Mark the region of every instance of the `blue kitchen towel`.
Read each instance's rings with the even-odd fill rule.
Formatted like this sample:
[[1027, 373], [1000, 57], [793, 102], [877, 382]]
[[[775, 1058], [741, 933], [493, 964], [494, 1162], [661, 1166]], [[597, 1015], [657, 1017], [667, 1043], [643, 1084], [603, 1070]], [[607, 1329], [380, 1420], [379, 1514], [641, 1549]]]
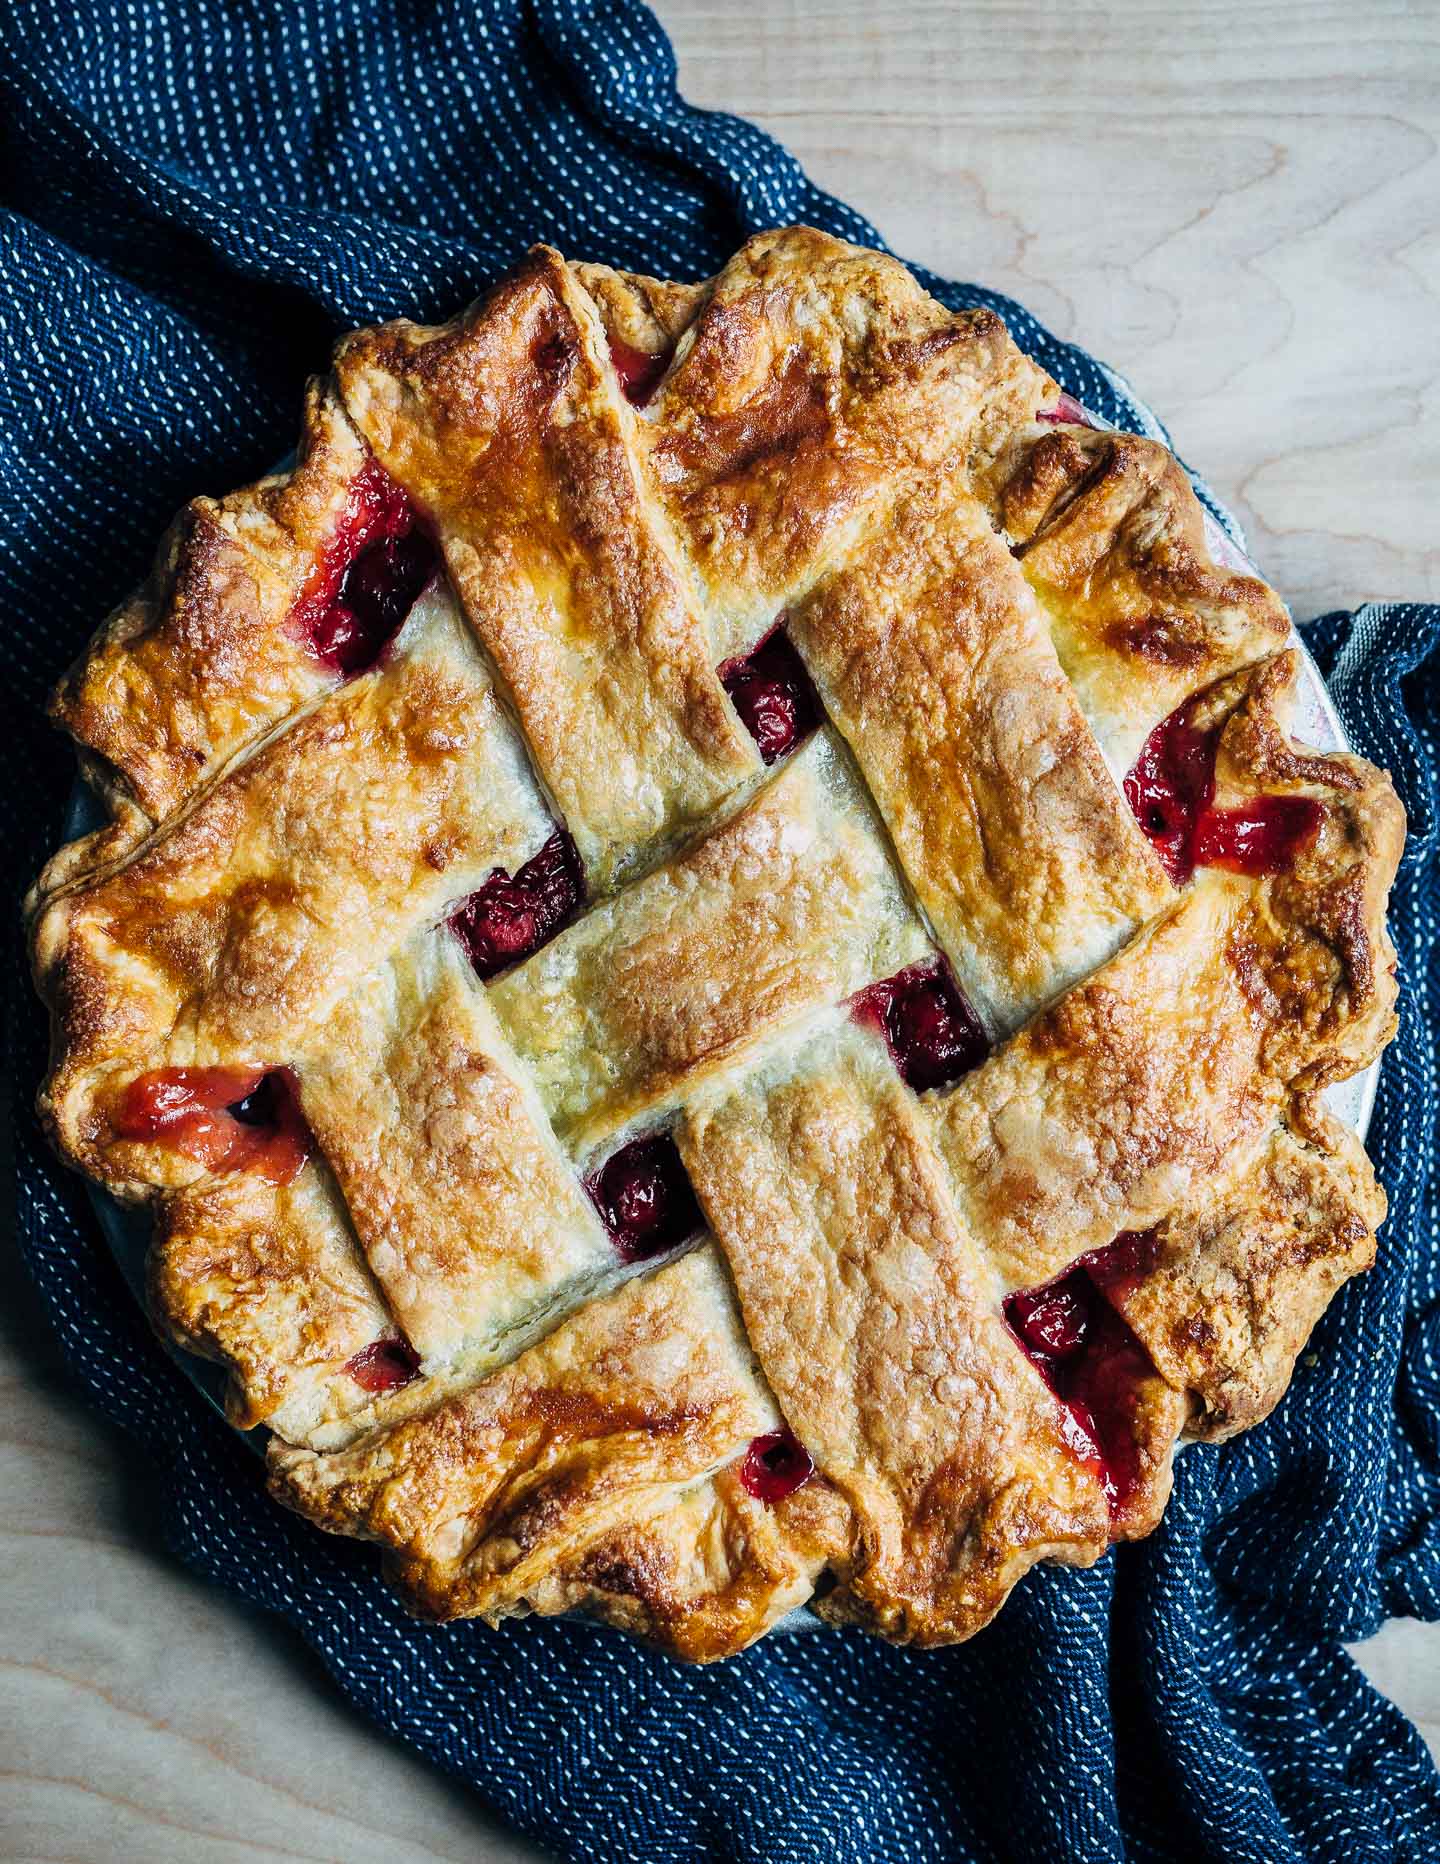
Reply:
[[[1275, 1417], [1230, 1447], [1188, 1452], [1162, 1529], [1088, 1572], [1037, 1570], [985, 1634], [956, 1651], [914, 1655], [845, 1633], [776, 1640], [712, 1671], [687, 1670], [586, 1625], [427, 1628], [407, 1620], [378, 1579], [371, 1550], [324, 1537], [267, 1502], [252, 1459], [157, 1349], [100, 1247], [83, 1187], [44, 1151], [28, 1109], [45, 1037], [17, 952], [7, 991], [21, 1247], [82, 1383], [134, 1435], [164, 1494], [168, 1540], [189, 1566], [294, 1624], [351, 1699], [556, 1853], [607, 1860], [1115, 1859], [1346, 1860], [1440, 1858], [1440, 1786], [1421, 1741], [1339, 1649], [1394, 1614], [1440, 1616], [1440, 1255], [1433, 1198], [1436, 644], [1440, 610], [1391, 603], [1317, 621], [1312, 635], [1355, 743], [1397, 773], [1413, 828], [1392, 917], [1405, 985], [1403, 1030], [1385, 1065], [1371, 1144], [1393, 1204], [1376, 1267], [1333, 1304]], [[755, 229], [800, 220], [876, 245], [875, 229], [809, 183], [791, 157], [751, 125], [683, 104], [667, 38], [640, 0], [11, 0], [0, 19], [4, 194], [0, 398], [5, 649], [21, 713], [7, 735], [10, 855], [21, 881], [56, 842], [74, 763], [39, 717], [47, 689], [108, 607], [145, 571], [157, 533], [184, 498], [253, 477], [291, 445], [303, 379], [341, 329], [397, 314], [446, 315], [541, 237], [568, 253], [675, 278], [704, 277]], [[920, 275], [950, 306], [991, 304], [1068, 390], [1124, 426], [1151, 427], [1119, 379], [996, 294]]]

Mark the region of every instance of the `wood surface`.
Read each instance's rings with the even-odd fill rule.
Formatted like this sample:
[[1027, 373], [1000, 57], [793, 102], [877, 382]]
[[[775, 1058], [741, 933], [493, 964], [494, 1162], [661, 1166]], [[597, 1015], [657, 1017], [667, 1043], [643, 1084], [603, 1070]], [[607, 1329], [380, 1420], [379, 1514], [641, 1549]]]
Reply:
[[[1371, 598], [1439, 595], [1440, 392], [1440, 7], [1347, 0], [1342, 4], [957, 5], [840, 0], [759, 6], [751, 0], [659, 0], [692, 101], [757, 119], [798, 153], [814, 177], [868, 214], [902, 256], [1000, 288], [1122, 370], [1170, 424], [1178, 447], [1241, 515], [1257, 559], [1301, 617]], [[0, 1536], [0, 1858], [112, 1864], [256, 1864], [257, 1859], [510, 1860], [534, 1855], [496, 1832], [475, 1800], [352, 1714], [293, 1635], [191, 1579], [162, 1551], [148, 1479], [130, 1445], [77, 1397], [10, 1251], [0, 1252]], [[1440, 1749], [1440, 1628], [1394, 1624], [1356, 1655]]]

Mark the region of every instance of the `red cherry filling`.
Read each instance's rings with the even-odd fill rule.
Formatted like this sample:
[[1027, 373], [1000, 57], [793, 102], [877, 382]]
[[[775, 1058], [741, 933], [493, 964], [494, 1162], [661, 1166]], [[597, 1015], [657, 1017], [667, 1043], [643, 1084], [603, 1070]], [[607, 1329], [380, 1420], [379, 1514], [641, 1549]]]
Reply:
[[1235, 808], [1207, 811], [1197, 823], [1193, 843], [1193, 855], [1196, 866], [1215, 866], [1250, 875], [1276, 874], [1289, 869], [1297, 855], [1316, 840], [1323, 817], [1323, 806], [1315, 799], [1267, 794]]
[[723, 663], [718, 674], [740, 717], [756, 743], [765, 764], [770, 766], [815, 728], [819, 721], [819, 703], [802, 661], [786, 635], [780, 622], [748, 656]]
[[596, 1206], [622, 1260], [632, 1262], [657, 1256], [679, 1244], [701, 1227], [701, 1212], [674, 1142], [667, 1133], [641, 1138], [618, 1150], [586, 1183], [586, 1189]]
[[1194, 867], [1193, 847], [1197, 822], [1214, 799], [1214, 770], [1218, 730], [1201, 731], [1189, 722], [1190, 707], [1188, 701], [1151, 731], [1124, 783], [1126, 798], [1140, 826], [1152, 842], [1170, 878], [1179, 886], [1189, 879]]
[[1154, 1267], [1157, 1253], [1156, 1231], [1122, 1233], [1111, 1245], [1081, 1257], [1069, 1271], [1048, 1284], [1010, 1294], [1004, 1302], [1005, 1321], [1060, 1403], [1062, 1435], [1074, 1455], [1095, 1473], [1105, 1492], [1112, 1517], [1122, 1514], [1141, 1477], [1135, 1426], [1140, 1386], [1154, 1371], [1147, 1352], [1101, 1292], [1137, 1282]]
[[264, 1070], [215, 1067], [159, 1069], [140, 1076], [128, 1084], [112, 1123], [118, 1137], [164, 1145], [214, 1170], [250, 1170], [276, 1184], [289, 1184], [300, 1171], [313, 1148], [313, 1140], [300, 1109], [293, 1075], [288, 1069]]
[[438, 566], [438, 551], [407, 495], [372, 457], [352, 482], [344, 512], [292, 612], [291, 625], [318, 660], [347, 679], [375, 664]]
[[1065, 1371], [1066, 1382], [1063, 1403], [1100, 1454], [1098, 1473], [1113, 1519], [1123, 1514], [1136, 1493], [1142, 1474], [1137, 1428], [1140, 1393], [1143, 1383], [1155, 1374], [1147, 1352], [1114, 1310], [1103, 1306], [1082, 1353]]
[[753, 1438], [741, 1464], [738, 1480], [751, 1496], [768, 1505], [773, 1505], [798, 1489], [813, 1475], [815, 1466], [812, 1458], [787, 1427]]
[[643, 405], [649, 401], [668, 368], [673, 352], [670, 347], [654, 353], [638, 349], [612, 337], [609, 345], [612, 362], [623, 393], [633, 405]]
[[976, 1014], [960, 990], [943, 955], [912, 966], [857, 993], [852, 1000], [852, 1015], [881, 1032], [903, 1080], [917, 1092], [951, 1083], [978, 1065], [989, 1052], [989, 1042]]
[[1121, 1232], [1111, 1244], [1083, 1255], [1078, 1261], [1096, 1287], [1106, 1292], [1123, 1292], [1137, 1285], [1156, 1269], [1159, 1258], [1159, 1231], [1157, 1226], [1146, 1230]]
[[1062, 390], [1057, 402], [1053, 406], [1038, 411], [1036, 417], [1041, 423], [1070, 424], [1094, 427], [1096, 423], [1080, 402]]
[[420, 1359], [408, 1343], [398, 1338], [388, 1338], [375, 1341], [360, 1350], [345, 1365], [345, 1372], [364, 1390], [372, 1394], [381, 1394], [398, 1389], [412, 1382], [419, 1375]]
[[1214, 807], [1215, 765], [1220, 727], [1203, 730], [1190, 722], [1194, 703], [1187, 701], [1151, 731], [1123, 785], [1133, 814], [1156, 849], [1169, 876], [1178, 886], [1187, 883], [1197, 866], [1219, 866], [1251, 876], [1283, 872], [1318, 833], [1324, 806], [1310, 798], [1264, 795], [1232, 809]]
[[450, 922], [479, 976], [484, 980], [517, 963], [545, 944], [570, 920], [585, 895], [577, 851], [568, 834], [560, 830], [512, 877], [500, 868], [452, 914]]
[[1035, 1353], [1057, 1361], [1071, 1357], [1084, 1343], [1091, 1321], [1090, 1305], [1080, 1288], [1066, 1281], [1044, 1287], [1019, 1292], [1009, 1298], [1006, 1311], [1011, 1327]]

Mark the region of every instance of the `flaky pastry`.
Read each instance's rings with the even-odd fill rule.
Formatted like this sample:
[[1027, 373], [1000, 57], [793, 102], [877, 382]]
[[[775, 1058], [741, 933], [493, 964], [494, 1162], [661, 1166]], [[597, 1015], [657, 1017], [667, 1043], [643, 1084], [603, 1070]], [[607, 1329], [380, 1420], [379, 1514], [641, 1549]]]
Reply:
[[690, 1660], [737, 1652], [796, 1606], [923, 1647], [975, 1633], [1037, 1559], [1086, 1564], [1157, 1523], [1181, 1435], [1218, 1440], [1268, 1414], [1334, 1290], [1370, 1262], [1386, 1204], [1360, 1144], [1324, 1107], [1323, 1090], [1370, 1064], [1394, 1031], [1395, 972], [1383, 915], [1405, 828], [1389, 778], [1357, 757], [1305, 750], [1286, 735], [1297, 665], [1284, 606], [1259, 579], [1214, 560], [1188, 479], [1162, 446], [1091, 423], [985, 310], [950, 314], [890, 258], [799, 227], [755, 237], [708, 283], [662, 284], [536, 250], [481, 300], [439, 329], [400, 321], [349, 336], [309, 395], [294, 467], [176, 518], [146, 583], [102, 629], [53, 702], [106, 809], [102, 828], [57, 853], [29, 900], [36, 980], [53, 1013], [54, 1059], [39, 1104], [58, 1149], [110, 1193], [153, 1212], [152, 1307], [170, 1336], [225, 1366], [235, 1424], [266, 1427], [273, 1492], [315, 1523], [375, 1541], [409, 1605], [435, 1619], [584, 1610]]

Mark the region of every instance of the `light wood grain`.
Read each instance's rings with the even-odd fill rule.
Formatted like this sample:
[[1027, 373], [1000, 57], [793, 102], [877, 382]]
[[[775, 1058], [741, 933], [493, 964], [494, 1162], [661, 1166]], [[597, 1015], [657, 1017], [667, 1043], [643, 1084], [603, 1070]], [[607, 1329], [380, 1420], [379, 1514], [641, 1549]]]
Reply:
[[33, 1296], [7, 1257], [0, 1291], [0, 1569], [0, 1857], [7, 1861], [81, 1859], [94, 1864], [249, 1864], [260, 1859], [344, 1860], [348, 1864], [477, 1859], [509, 1864], [535, 1854], [497, 1833], [473, 1795], [438, 1774], [349, 1709], [289, 1628], [248, 1610], [186, 1574], [156, 1542], [151, 1485], [133, 1445], [74, 1397]]
[[798, 154], [815, 180], [870, 216], [896, 251], [947, 276], [976, 279], [1018, 298], [1053, 328], [1120, 368], [1170, 425], [1178, 448], [1240, 513], [1258, 560], [1302, 619], [1332, 606], [1440, 593], [1440, 539], [1434, 517], [1440, 457], [1440, 7], [1377, 3], [1164, 5], [1155, 0], [1096, 6], [785, 0], [763, 8], [716, 0], [660, 0], [691, 101], [756, 119]]
[[[1440, 594], [1437, 528], [1440, 265], [1440, 8], [1363, 1], [1329, 5], [968, 5], [660, 0], [692, 100], [754, 117], [796, 150], [817, 180], [868, 212], [897, 251], [949, 275], [978, 278], [1022, 299], [1056, 329], [1118, 365], [1171, 424], [1179, 447], [1243, 516], [1256, 556], [1302, 617], [1367, 598]], [[8, 1251], [0, 1256], [0, 1461], [4, 1578], [0, 1583], [0, 1852], [6, 1861], [72, 1858], [90, 1864], [254, 1864], [263, 1859], [520, 1859], [534, 1854], [494, 1832], [476, 1801], [352, 1715], [294, 1637], [184, 1575], [157, 1545], [147, 1479], [131, 1447], [75, 1397]], [[1361, 1650], [1360, 1662], [1440, 1746], [1440, 1628], [1396, 1625]]]

